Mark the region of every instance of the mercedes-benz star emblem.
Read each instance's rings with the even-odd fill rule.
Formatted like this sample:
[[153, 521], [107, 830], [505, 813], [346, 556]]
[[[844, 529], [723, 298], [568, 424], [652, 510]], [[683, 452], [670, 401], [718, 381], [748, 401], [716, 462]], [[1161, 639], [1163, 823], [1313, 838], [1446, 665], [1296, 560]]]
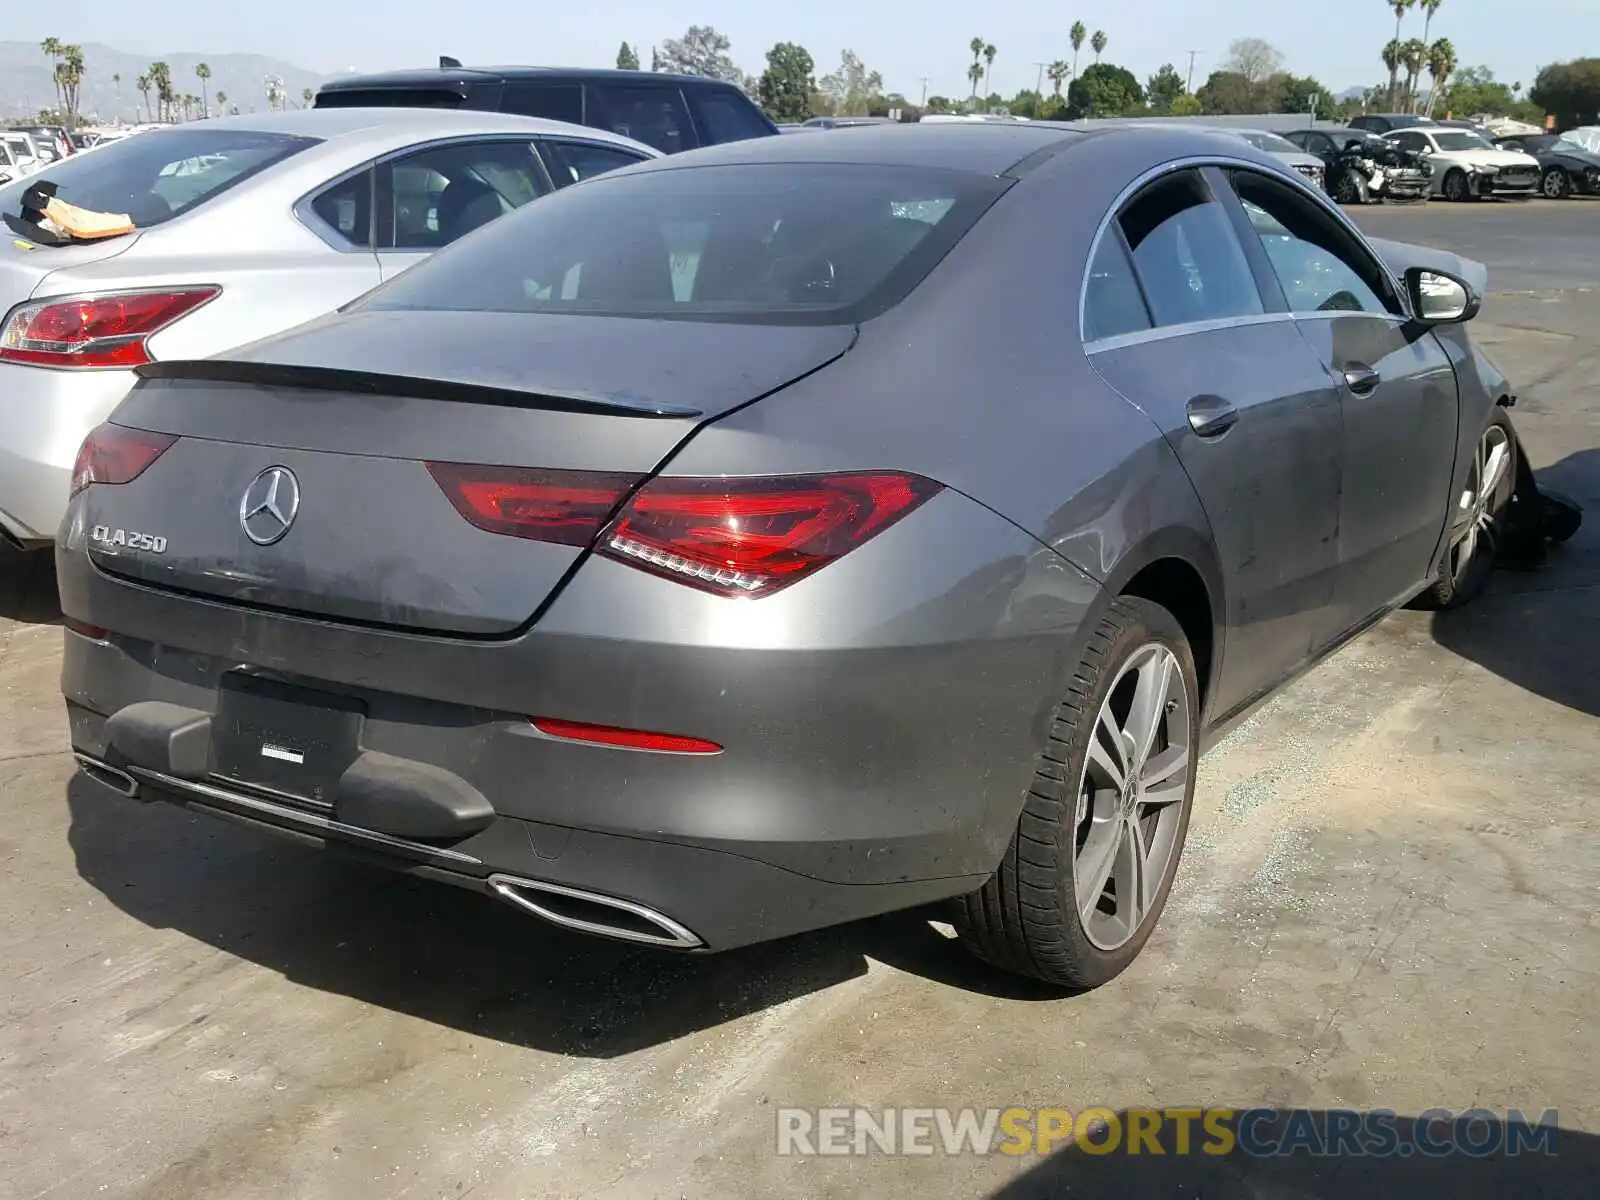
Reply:
[[255, 545], [266, 546], [274, 544], [287, 534], [297, 515], [300, 502], [300, 489], [295, 475], [285, 466], [272, 466], [260, 472], [246, 489], [240, 503], [239, 516], [243, 532]]

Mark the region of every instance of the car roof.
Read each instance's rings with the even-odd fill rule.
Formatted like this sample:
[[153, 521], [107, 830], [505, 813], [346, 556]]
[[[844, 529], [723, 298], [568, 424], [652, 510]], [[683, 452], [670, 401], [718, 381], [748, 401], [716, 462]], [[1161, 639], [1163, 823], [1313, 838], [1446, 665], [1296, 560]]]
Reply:
[[370, 131], [419, 132], [425, 135], [504, 130], [521, 131], [542, 128], [572, 132], [576, 128], [565, 122], [478, 110], [375, 106], [295, 110], [214, 118], [168, 127], [181, 130], [236, 129], [333, 139]]
[[847, 132], [821, 131], [810, 137], [776, 137], [747, 139], [695, 150], [690, 156], [670, 156], [643, 169], [657, 168], [674, 158], [682, 169], [716, 164], [769, 163], [858, 163], [959, 170], [991, 175], [1002, 174], [1028, 157], [1092, 136], [1086, 129], [1048, 122], [972, 123], [898, 123], [858, 126]]
[[323, 90], [377, 87], [409, 88], [512, 79], [538, 79], [624, 83], [650, 82], [660, 84], [666, 79], [679, 86], [706, 86], [732, 88], [734, 84], [701, 76], [606, 68], [593, 68], [510, 65], [504, 66], [421, 68], [341, 76], [322, 84]]

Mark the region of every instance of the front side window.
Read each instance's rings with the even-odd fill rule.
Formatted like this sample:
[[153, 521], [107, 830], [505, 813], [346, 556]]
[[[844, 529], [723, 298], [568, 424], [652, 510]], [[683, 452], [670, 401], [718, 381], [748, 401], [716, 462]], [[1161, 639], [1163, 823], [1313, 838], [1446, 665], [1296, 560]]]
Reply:
[[689, 116], [680, 91], [677, 86], [625, 85], [589, 85], [591, 104], [588, 123], [643, 143], [669, 154], [694, 148], [698, 142], [690, 128]]
[[579, 124], [583, 124], [583, 101], [581, 84], [511, 79], [504, 84], [500, 105], [501, 111]]
[[1165, 326], [1261, 314], [1264, 310], [1261, 296], [1225, 209], [1211, 194], [1202, 176], [1197, 171], [1181, 171], [1163, 178], [1140, 193], [1120, 215], [1119, 222], [1131, 251], [1135, 268], [1156, 325]]
[[1366, 259], [1345, 229], [1290, 188], [1252, 172], [1239, 171], [1232, 176], [1236, 192], [1272, 266], [1291, 311], [1299, 313], [1326, 312], [1363, 312], [1381, 314], [1399, 311], [1398, 302], [1379, 267]]
[[958, 171], [815, 163], [727, 165], [608, 174], [581, 188], [563, 190], [496, 226], [494, 230], [410, 270], [360, 303], [367, 308], [591, 314], [779, 324], [853, 323], [890, 307], [911, 290], [1008, 186], [1007, 181]]
[[383, 165], [379, 179], [378, 245], [380, 249], [429, 250], [440, 248], [536, 198], [547, 190], [530, 142], [520, 140], [452, 144], [425, 149]]
[[547, 139], [543, 142], [551, 175], [557, 186], [563, 186], [646, 160], [642, 155], [616, 147], [587, 142], [568, 141], [560, 139]]
[[[59, 199], [92, 211], [128, 214], [137, 228], [158, 225], [202, 205], [252, 176], [315, 144], [319, 139], [237, 129], [201, 129], [181, 126], [125, 138], [90, 153], [74, 155], [51, 164], [48, 179], [57, 184]], [[31, 181], [17, 181], [0, 189], [0, 212], [20, 217], [22, 196]]]

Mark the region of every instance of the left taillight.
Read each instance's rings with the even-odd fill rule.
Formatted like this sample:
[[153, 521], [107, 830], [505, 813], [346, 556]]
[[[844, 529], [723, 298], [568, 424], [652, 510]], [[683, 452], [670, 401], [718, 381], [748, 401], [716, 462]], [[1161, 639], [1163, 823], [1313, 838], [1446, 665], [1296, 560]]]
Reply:
[[184, 288], [122, 292], [25, 302], [12, 310], [0, 328], [0, 361], [58, 368], [130, 368], [152, 361], [147, 345], [148, 338], [216, 297], [222, 289], [213, 285]]
[[89, 434], [80, 447], [74, 466], [70, 494], [75, 495], [92, 484], [125, 484], [136, 478], [178, 440], [177, 436], [103, 423]]

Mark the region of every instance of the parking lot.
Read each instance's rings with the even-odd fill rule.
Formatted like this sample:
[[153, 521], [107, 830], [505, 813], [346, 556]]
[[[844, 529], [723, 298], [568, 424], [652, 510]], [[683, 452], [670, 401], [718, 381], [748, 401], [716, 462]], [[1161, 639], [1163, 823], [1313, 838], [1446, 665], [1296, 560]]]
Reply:
[[[1399, 613], [1279, 696], [1204, 760], [1184, 867], [1151, 946], [1126, 974], [1096, 993], [1062, 998], [984, 971], [923, 914], [906, 914], [710, 958], [675, 957], [567, 935], [468, 893], [393, 875], [164, 806], [136, 806], [74, 781], [57, 690], [60, 639], [48, 574], [0, 580], [0, 1078], [0, 1197], [115, 1197], [948, 1196], [1099, 1195], [1409, 1195], [1600, 1194], [1600, 1140], [1594, 1068], [1600, 1061], [1600, 824], [1593, 801], [1600, 736], [1600, 318], [1600, 201], [1366, 208], [1353, 215], [1370, 234], [1446, 247], [1490, 263], [1492, 293], [1473, 333], [1520, 387], [1513, 419], [1544, 479], [1585, 503], [1592, 523], [1536, 573], [1500, 573], [1488, 598], [1459, 614]], [[795, 1158], [775, 1154], [775, 1110], [792, 1106], [1166, 1106], [1175, 1105], [1558, 1111], [1565, 1137], [1554, 1160], [1104, 1160], [1067, 1149], [1054, 1156]]]

